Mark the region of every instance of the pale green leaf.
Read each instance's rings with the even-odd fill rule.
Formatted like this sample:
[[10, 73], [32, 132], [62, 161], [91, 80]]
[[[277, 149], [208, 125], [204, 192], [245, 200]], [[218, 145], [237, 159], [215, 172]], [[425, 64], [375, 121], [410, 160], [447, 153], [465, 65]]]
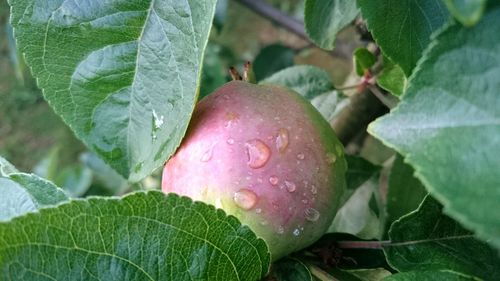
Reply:
[[167, 158], [175, 151], [185, 133], [197, 95], [202, 57], [207, 42], [215, 7], [215, 0], [202, 1], [192, 0], [173, 1], [169, 0], [112, 0], [108, 1], [92, 0], [87, 1], [67, 0], [10, 0], [11, 9], [11, 20], [19, 48], [25, 55], [26, 60], [50, 104], [82, 141], [121, 174], [133, 181], [143, 178], [162, 165]]
[[352, 22], [359, 13], [355, 0], [306, 0], [304, 17], [305, 23], [305, 28], [308, 35], [319, 47], [329, 50], [333, 50], [335, 45], [335, 40], [338, 32]]
[[140, 192], [118, 199], [93, 198], [86, 200], [78, 199], [54, 208], [42, 209], [38, 212], [14, 219], [7, 223], [0, 223], [0, 278], [7, 280], [187, 280], [257, 280], [263, 277], [268, 271], [270, 256], [264, 241], [257, 238], [249, 228], [240, 224], [236, 218], [227, 215], [222, 211], [199, 202], [193, 203], [190, 199], [173, 194], [167, 195], [160, 192]]
[[431, 34], [442, 27], [449, 18], [448, 12], [444, 4], [439, 0], [428, 1], [412, 0], [356, 0], [361, 9], [362, 16], [367, 22], [368, 27], [377, 43], [384, 54], [401, 67], [408, 77], [420, 58], [424, 50], [431, 41]]
[[478, 24], [469, 29], [457, 24], [448, 28], [436, 37], [436, 42], [428, 51], [418, 69], [410, 80], [408, 89], [398, 107], [389, 114], [369, 125], [369, 132], [405, 156], [407, 162], [415, 168], [416, 174], [430, 193], [443, 203], [445, 212], [470, 229], [474, 230], [479, 236], [500, 248], [500, 212], [492, 211], [498, 209], [500, 198], [500, 179], [499, 175], [500, 153], [498, 146], [500, 142], [500, 48], [500, 8], [487, 13]]
[[444, 0], [444, 1], [450, 12], [454, 17], [464, 25], [471, 26], [477, 23], [480, 19], [484, 12], [487, 0]]
[[395, 96], [400, 97], [403, 93], [406, 87], [407, 80], [405, 75], [402, 69], [398, 65], [393, 63], [389, 59], [385, 58], [384, 59], [383, 69], [376, 81], [378, 85], [383, 89], [387, 91]]
[[19, 171], [9, 162], [4, 158], [0, 156], [0, 176], [5, 177], [12, 173], [18, 173]]
[[355, 70], [358, 75], [358, 76], [362, 76], [366, 73], [364, 72], [368, 70], [376, 63], [376, 58], [368, 49], [364, 48], [358, 48], [353, 52]]

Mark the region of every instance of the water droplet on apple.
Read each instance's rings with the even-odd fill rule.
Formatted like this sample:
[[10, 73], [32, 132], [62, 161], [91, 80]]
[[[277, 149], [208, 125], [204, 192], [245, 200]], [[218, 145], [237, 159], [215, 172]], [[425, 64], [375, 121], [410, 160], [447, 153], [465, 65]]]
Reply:
[[328, 164], [332, 164], [335, 163], [337, 158], [335, 154], [333, 153], [328, 153], [326, 156], [326, 160]]
[[285, 151], [289, 144], [289, 134], [287, 129], [284, 128], [280, 128], [282, 129], [279, 129], [277, 138], [276, 139], [276, 147], [279, 152], [282, 153]]
[[270, 176], [269, 181], [270, 184], [274, 186], [276, 186], [278, 184], [279, 180], [277, 176]]
[[234, 193], [233, 198], [234, 201], [237, 206], [244, 210], [249, 210], [253, 208], [256, 204], [258, 199], [257, 195], [252, 191], [248, 189], [240, 189], [240, 190]]
[[311, 193], [313, 194], [317, 194], [317, 187], [314, 185], [312, 185], [311, 188]]
[[285, 186], [288, 192], [292, 193], [296, 190], [296, 186], [295, 183], [294, 183], [290, 181], [285, 181], [284, 184], [285, 182]]
[[307, 208], [305, 211], [305, 218], [309, 221], [314, 222], [318, 220], [320, 216], [320, 212], [313, 208]]
[[254, 139], [245, 143], [245, 146], [248, 159], [247, 163], [249, 167], [256, 169], [262, 167], [266, 164], [269, 159], [271, 155], [271, 151], [267, 145], [262, 141], [258, 139]]
[[200, 159], [201, 162], [206, 162], [210, 161], [213, 155], [213, 149], [214, 147], [213, 146], [211, 147], [205, 151]]
[[303, 153], [299, 153], [298, 155], [297, 153], [297, 159], [302, 160], [304, 160], [305, 156]]
[[277, 232], [279, 234], [283, 234], [284, 232], [284, 227], [280, 225], [279, 227], [278, 225]]
[[226, 142], [228, 142], [226, 143], [230, 145], [234, 144], [234, 139], [230, 138], [229, 139], [228, 138]]
[[301, 232], [300, 229], [296, 228], [295, 230], [294, 228], [293, 235], [295, 236], [299, 236]]

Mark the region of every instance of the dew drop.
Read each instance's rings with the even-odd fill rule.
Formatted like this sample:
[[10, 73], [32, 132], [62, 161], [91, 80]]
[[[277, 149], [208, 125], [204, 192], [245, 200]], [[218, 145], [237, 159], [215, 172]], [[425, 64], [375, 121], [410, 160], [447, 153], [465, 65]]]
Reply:
[[305, 156], [303, 153], [299, 153], [298, 155], [297, 153], [297, 159], [302, 160], [304, 160]]
[[289, 134], [287, 129], [283, 128], [279, 129], [277, 138], [276, 139], [276, 147], [280, 153], [283, 153], [285, 151], [289, 144]]
[[262, 212], [262, 209], [260, 208], [256, 208], [255, 211], [258, 215], [259, 214]]
[[305, 214], [305, 218], [309, 221], [314, 222], [318, 220], [320, 216], [320, 214], [316, 209], [312, 208], [307, 208], [304, 213]]
[[295, 183], [288, 181], [283, 182], [285, 183], [286, 188], [288, 192], [292, 193], [296, 190], [296, 186]]
[[312, 185], [311, 188], [311, 193], [313, 194], [317, 194], [317, 187], [314, 185]]
[[154, 127], [155, 130], [159, 129], [163, 124], [164, 122], [164, 117], [163, 115], [159, 116], [158, 115], [154, 109], [153, 109], [152, 113], [153, 117]]
[[279, 234], [283, 234], [284, 232], [284, 227], [280, 225], [279, 227], [278, 225], [277, 233]]
[[206, 162], [210, 161], [213, 155], [213, 149], [214, 147], [213, 146], [211, 147], [205, 151], [200, 159], [201, 162]]
[[266, 220], [264, 220], [259, 223], [264, 226], [267, 225], [268, 225], [268, 221]]
[[303, 199], [301, 200], [303, 204], [308, 204], [309, 201], [307, 199]]
[[293, 235], [295, 236], [299, 236], [301, 232], [300, 229], [296, 228], [295, 230], [294, 228]]
[[234, 143], [234, 139], [230, 138], [229, 139], [228, 138], [226, 142], [228, 143], [226, 144], [233, 145]]
[[247, 161], [248, 166], [255, 169], [263, 167], [269, 159], [271, 154], [271, 150], [269, 148], [265, 143], [258, 139], [254, 139], [245, 143], [246, 153], [247, 151], [248, 163]]
[[258, 198], [256, 194], [252, 191], [247, 189], [241, 189], [233, 194], [233, 199], [236, 205], [242, 209], [246, 210], [250, 210], [251, 209], [256, 205]]
[[270, 184], [274, 186], [276, 186], [278, 184], [279, 180], [277, 176], [270, 176], [269, 181]]

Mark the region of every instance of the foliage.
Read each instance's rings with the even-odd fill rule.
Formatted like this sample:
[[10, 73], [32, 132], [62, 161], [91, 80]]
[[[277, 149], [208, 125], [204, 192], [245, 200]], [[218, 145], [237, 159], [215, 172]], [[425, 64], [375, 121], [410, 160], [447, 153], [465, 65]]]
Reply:
[[[496, 211], [500, 200], [500, 97], [500, 6], [496, 0], [402, 0], [332, 0], [242, 1], [238, 0], [120, 1], [10, 0], [0, 5], [0, 152], [19, 168], [0, 156], [0, 280], [24, 280], [310, 280], [500, 280], [500, 213]], [[158, 170], [176, 150], [185, 135], [196, 102], [228, 81], [228, 66], [239, 66], [250, 60], [259, 84], [275, 84], [292, 89], [309, 100], [334, 128], [340, 122], [355, 133], [344, 143], [348, 168], [346, 175], [347, 191], [339, 200], [343, 203], [326, 234], [311, 246], [271, 264], [268, 246], [247, 227], [221, 209], [177, 195], [154, 191], [161, 185]], [[252, 5], [260, 7], [273, 24], [248, 11]], [[378, 112], [366, 123], [358, 121], [368, 112]], [[340, 73], [350, 73], [346, 80], [338, 79]], [[300, 35], [294, 37], [279, 24]], [[289, 12], [304, 22], [286, 16]], [[391, 112], [375, 120], [390, 108]], [[56, 114], [49, 113], [47, 103]]]

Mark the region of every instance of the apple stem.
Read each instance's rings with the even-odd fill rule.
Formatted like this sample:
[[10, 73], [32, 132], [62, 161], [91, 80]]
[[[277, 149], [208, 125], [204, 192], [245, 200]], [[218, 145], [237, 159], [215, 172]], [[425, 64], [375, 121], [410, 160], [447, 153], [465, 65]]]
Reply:
[[229, 69], [229, 73], [231, 77], [234, 80], [232, 81], [237, 80], [242, 80], [242, 78], [238, 71], [233, 67], [230, 67]]
[[256, 80], [252, 65], [253, 64], [249, 61], [248, 61], [244, 64], [243, 81], [245, 81], [251, 83], [256, 84]]

